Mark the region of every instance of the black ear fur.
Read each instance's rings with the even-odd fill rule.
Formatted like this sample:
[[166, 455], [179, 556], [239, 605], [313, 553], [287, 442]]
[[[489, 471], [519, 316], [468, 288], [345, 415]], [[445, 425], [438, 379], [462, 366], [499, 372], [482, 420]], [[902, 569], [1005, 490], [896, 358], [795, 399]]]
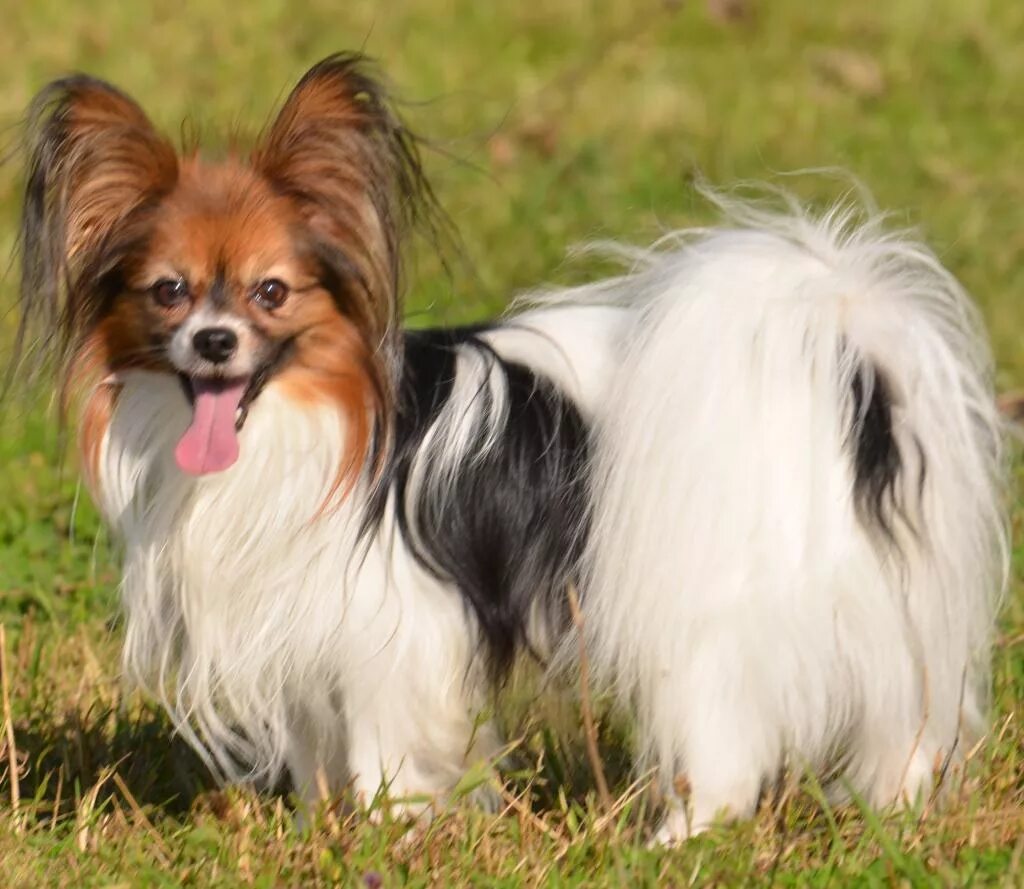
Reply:
[[53, 81], [38, 94], [30, 106], [26, 128], [27, 173], [19, 238], [21, 260], [20, 317], [11, 372], [17, 371], [30, 345], [36, 353], [31, 372], [52, 358], [60, 370], [100, 313], [110, 278], [124, 254], [140, 238], [144, 214], [176, 183], [178, 164], [172, 144], [157, 133], [139, 106], [122, 92], [101, 80], [79, 74]]

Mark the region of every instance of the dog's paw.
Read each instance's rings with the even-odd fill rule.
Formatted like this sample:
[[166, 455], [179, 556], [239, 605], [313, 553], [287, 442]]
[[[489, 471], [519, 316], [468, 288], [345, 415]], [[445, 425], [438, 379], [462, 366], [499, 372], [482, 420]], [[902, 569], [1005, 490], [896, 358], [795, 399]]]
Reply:
[[711, 822], [692, 823], [685, 809], [681, 807], [674, 807], [669, 810], [647, 845], [649, 849], [678, 847], [688, 840], [706, 832], [711, 826]]

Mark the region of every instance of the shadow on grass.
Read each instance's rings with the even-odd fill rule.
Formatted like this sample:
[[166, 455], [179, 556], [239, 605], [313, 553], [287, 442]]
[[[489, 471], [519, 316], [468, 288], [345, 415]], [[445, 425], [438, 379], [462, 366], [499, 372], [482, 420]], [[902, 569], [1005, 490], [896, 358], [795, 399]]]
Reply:
[[[101, 810], [115, 801], [154, 816], [182, 820], [219, 794], [220, 786], [201, 758], [177, 733], [159, 705], [109, 694], [84, 679], [76, 691], [73, 675], [57, 686], [37, 685], [21, 673], [17, 698], [21, 704], [14, 726], [23, 817], [53, 824], [73, 816], [85, 799], [92, 810]], [[582, 813], [595, 809], [595, 777], [574, 695], [567, 688], [542, 690], [535, 675], [516, 683], [502, 698], [498, 721], [508, 738], [518, 739], [499, 768], [506, 789], [539, 815], [572, 809]], [[623, 793], [634, 779], [628, 734], [621, 724], [607, 717], [599, 719], [599, 744], [602, 769], [614, 798]], [[0, 798], [12, 799], [5, 749], [0, 755]], [[288, 805], [288, 783], [284, 779], [272, 787], [259, 788], [265, 798], [283, 797]], [[58, 660], [64, 652], [50, 652]]]
[[[523, 799], [535, 814], [572, 807], [581, 812], [593, 808], [597, 801], [595, 767], [588, 756], [585, 732], [576, 689], [556, 682], [552, 688], [537, 670], [528, 665], [515, 678], [500, 703], [498, 723], [505, 737], [518, 740], [499, 770], [509, 792]], [[627, 723], [613, 716], [607, 707], [595, 702], [599, 765], [613, 800], [634, 786], [637, 776], [631, 752], [632, 746]]]
[[165, 717], [148, 706], [131, 715], [94, 704], [83, 711], [71, 710], [54, 720], [45, 710], [16, 725], [15, 736], [21, 768], [20, 793], [27, 810], [40, 819], [56, 819], [73, 813], [82, 799], [95, 789], [93, 806], [101, 807], [114, 797], [145, 809], [153, 809], [172, 817], [182, 817], [190, 811], [196, 798], [219, 787], [204, 763], [182, 739], [176, 736]]

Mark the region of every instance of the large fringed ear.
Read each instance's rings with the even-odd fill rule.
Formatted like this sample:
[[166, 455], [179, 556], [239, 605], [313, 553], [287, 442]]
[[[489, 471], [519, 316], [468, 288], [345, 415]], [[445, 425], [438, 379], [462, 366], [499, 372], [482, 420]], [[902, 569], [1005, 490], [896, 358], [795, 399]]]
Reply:
[[172, 145], [158, 134], [137, 104], [111, 85], [82, 74], [51, 82], [31, 104], [28, 120], [28, 168], [20, 235], [22, 267], [21, 318], [16, 352], [19, 356], [28, 336], [39, 337], [33, 344], [63, 360], [89, 330], [102, 308], [104, 282], [143, 233], [143, 216], [176, 184], [178, 160]]
[[[420, 167], [416, 142], [397, 116], [380, 81], [369, 73], [367, 61], [357, 54], [336, 54], [315, 65], [296, 85], [254, 152], [253, 164], [281, 194], [294, 200], [304, 224], [310, 248], [321, 267], [325, 284], [338, 301], [340, 309], [357, 325], [372, 350], [386, 354], [393, 352], [401, 315], [401, 272], [404, 238], [420, 210], [432, 199]], [[390, 391], [393, 381], [387, 375], [378, 382]]]

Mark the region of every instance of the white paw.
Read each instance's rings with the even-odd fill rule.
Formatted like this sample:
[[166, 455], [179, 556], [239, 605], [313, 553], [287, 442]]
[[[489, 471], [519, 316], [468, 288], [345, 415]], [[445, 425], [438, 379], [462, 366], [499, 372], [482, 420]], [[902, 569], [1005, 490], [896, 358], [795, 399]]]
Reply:
[[712, 824], [706, 821], [692, 824], [687, 813], [683, 808], [673, 807], [666, 815], [661, 824], [649, 842], [647, 848], [670, 848], [679, 846], [687, 840], [695, 837], [707, 831]]
[[941, 762], [937, 756], [929, 757], [925, 751], [919, 749], [915, 751], [910, 761], [905, 768], [900, 790], [896, 803], [897, 808], [913, 809], [928, 799], [934, 790], [936, 774]]

